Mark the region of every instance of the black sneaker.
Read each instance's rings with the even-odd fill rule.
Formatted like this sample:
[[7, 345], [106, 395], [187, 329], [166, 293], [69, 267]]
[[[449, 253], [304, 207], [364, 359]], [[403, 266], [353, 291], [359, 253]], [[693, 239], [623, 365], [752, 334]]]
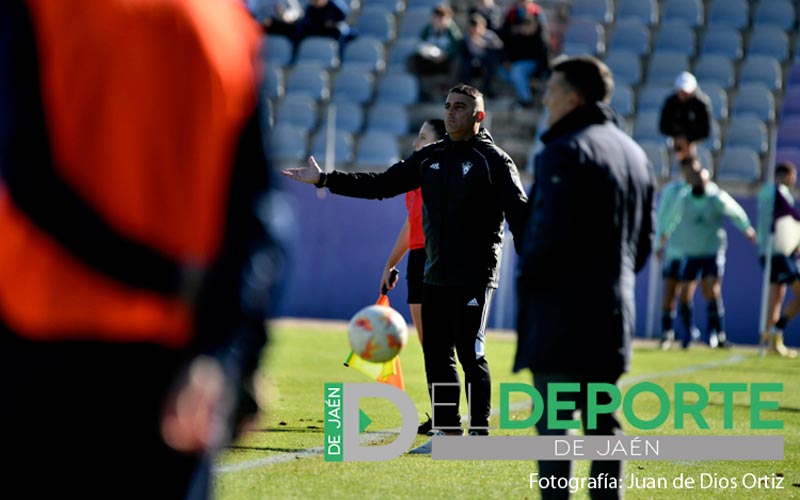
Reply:
[[427, 421], [424, 422], [418, 426], [418, 429], [417, 434], [420, 435], [428, 435], [428, 434], [432, 429], [432, 420], [429, 414], [425, 413], [428, 417]]

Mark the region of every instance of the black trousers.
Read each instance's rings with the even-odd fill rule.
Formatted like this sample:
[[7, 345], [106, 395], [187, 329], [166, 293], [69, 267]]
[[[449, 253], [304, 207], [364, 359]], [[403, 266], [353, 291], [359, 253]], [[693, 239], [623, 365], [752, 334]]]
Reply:
[[[542, 396], [544, 402], [543, 415], [536, 425], [538, 434], [543, 436], [566, 435], [566, 429], [549, 429], [547, 425], [548, 384], [574, 382], [580, 383], [580, 392], [570, 393], [559, 393], [559, 401], [573, 401], [581, 414], [581, 421], [586, 435], [612, 435], [621, 433], [621, 425], [615, 414], [598, 414], [595, 429], [587, 429], [586, 402], [587, 393], [586, 388], [588, 383], [603, 383], [616, 384], [620, 375], [609, 375], [597, 376], [534, 372], [534, 387]], [[571, 478], [571, 461], [554, 461], [539, 460], [538, 464], [540, 477]], [[592, 461], [590, 472], [591, 477], [599, 477], [604, 473], [611, 477], [622, 479], [622, 461]], [[569, 489], [548, 488], [539, 492], [544, 500], [568, 499], [570, 495]], [[590, 499], [615, 499], [620, 497], [620, 492], [616, 489], [590, 489]], [[559, 410], [556, 417], [560, 420], [572, 420], [572, 410]], [[599, 404], [608, 404], [611, 400], [610, 395], [601, 391], [597, 396]]]
[[153, 345], [137, 344], [116, 344], [86, 341], [66, 342], [32, 342], [19, 338], [0, 324], [0, 442], [2, 446], [2, 490], [23, 492], [29, 498], [207, 498], [209, 493], [210, 462], [206, 457], [181, 454], [168, 447], [161, 438], [160, 419], [166, 395], [181, 363], [178, 354]]
[[423, 289], [422, 318], [425, 329], [423, 347], [427, 380], [432, 402], [433, 428], [446, 431], [461, 429], [461, 421], [458, 409], [460, 400], [460, 381], [456, 363], [456, 352], [464, 373], [469, 411], [469, 428], [480, 433], [487, 433], [490, 413], [491, 381], [489, 367], [485, 353], [485, 331], [494, 289], [481, 287], [442, 287], [425, 284]]

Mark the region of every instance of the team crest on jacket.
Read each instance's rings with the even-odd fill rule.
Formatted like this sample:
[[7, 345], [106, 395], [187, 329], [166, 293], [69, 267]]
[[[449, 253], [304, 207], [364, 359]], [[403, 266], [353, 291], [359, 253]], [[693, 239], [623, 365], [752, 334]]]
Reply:
[[464, 162], [466, 163], [462, 163], [462, 170], [463, 176], [467, 176], [466, 175], [472, 167], [472, 163], [470, 162]]

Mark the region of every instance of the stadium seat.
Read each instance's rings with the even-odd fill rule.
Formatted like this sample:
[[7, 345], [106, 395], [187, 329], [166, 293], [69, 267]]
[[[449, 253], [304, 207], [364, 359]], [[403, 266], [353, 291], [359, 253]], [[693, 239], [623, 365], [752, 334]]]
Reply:
[[448, 0], [407, 0], [407, 8], [410, 9], [422, 8], [426, 9], [429, 13], [437, 5], [443, 3], [450, 5], [452, 3]]
[[396, 103], [378, 102], [371, 106], [367, 113], [367, 117], [366, 132], [383, 132], [393, 134], [397, 136], [408, 134], [410, 129], [410, 122], [408, 113], [404, 106]]
[[283, 72], [280, 67], [272, 65], [267, 65], [264, 70], [264, 90], [266, 96], [274, 101], [279, 100], [284, 94], [285, 88]]
[[362, 105], [371, 102], [374, 94], [375, 78], [371, 72], [366, 72], [358, 68], [352, 68], [345, 66], [338, 72], [334, 81], [332, 92], [332, 100], [339, 102], [344, 101], [349, 101], [358, 103]]
[[769, 123], [775, 121], [775, 102], [773, 94], [765, 85], [758, 83], [740, 84], [733, 103], [732, 112], [732, 117], [753, 116], [764, 122]]
[[650, 59], [646, 82], [652, 84], [673, 84], [677, 75], [684, 71], [688, 71], [689, 67], [689, 58], [684, 54], [673, 52], [655, 52], [651, 55]]
[[318, 36], [312, 36], [302, 39], [298, 46], [295, 64], [301, 64], [309, 62], [313, 63], [317, 63], [325, 69], [330, 69], [337, 68], [340, 62], [339, 57], [339, 43], [335, 40], [331, 38]]
[[384, 75], [378, 84], [377, 102], [387, 102], [405, 105], [409, 105], [416, 104], [419, 99], [419, 84], [417, 78], [412, 74], [399, 72]]
[[778, 124], [776, 144], [778, 148], [800, 148], [800, 117], [791, 116], [785, 118]]
[[386, 63], [385, 51], [384, 46], [381, 40], [368, 36], [361, 36], [349, 42], [344, 49], [342, 61], [342, 70], [345, 67], [354, 67], [363, 70], [374, 72], [379, 72], [384, 70]]
[[[327, 108], [327, 111], [335, 109], [335, 126], [339, 129], [354, 134], [360, 133], [364, 129], [365, 117], [364, 109], [359, 103], [350, 101], [332, 101]], [[327, 116], [323, 116], [323, 126], [327, 126]]]
[[771, 91], [775, 92], [780, 90], [782, 86], [782, 70], [779, 62], [775, 57], [761, 56], [752, 56], [744, 59], [740, 69], [739, 84], [752, 83], [762, 83], [768, 87]]
[[668, 22], [674, 20], [679, 20], [684, 21], [693, 27], [700, 27], [704, 22], [703, 3], [699, 0], [665, 0], [663, 3], [662, 22]]
[[586, 54], [602, 56], [605, 51], [605, 32], [602, 24], [587, 20], [579, 19], [573, 19], [568, 25], [564, 37], [563, 53], [570, 55]]
[[711, 122], [710, 132], [709, 136], [702, 144], [712, 152], [718, 152], [721, 147], [721, 132], [719, 124], [716, 120], [712, 119]]
[[287, 93], [281, 102], [277, 114], [277, 124], [287, 124], [302, 128], [309, 131], [316, 127], [318, 120], [318, 114], [317, 105], [314, 99], [310, 96], [304, 93]]
[[409, 5], [402, 18], [398, 32], [398, 39], [404, 39], [406, 38], [418, 41], [420, 33], [425, 25], [429, 22], [432, 8], [427, 7], [419, 8], [414, 8]]
[[791, 0], [772, 0], [768, 1], [762, 1], [756, 6], [753, 18], [753, 28], [763, 26], [774, 26], [783, 30], [788, 31], [793, 29], [795, 25], [795, 6]]
[[[354, 162], [354, 140], [352, 134], [346, 131], [336, 128], [333, 132], [333, 160], [336, 165], [345, 165]], [[330, 129], [323, 127], [317, 132], [312, 140], [311, 153], [315, 158], [319, 164], [323, 165], [327, 158], [328, 134]]]
[[329, 98], [330, 90], [329, 77], [323, 66], [317, 63], [307, 62], [303, 64], [298, 63], [294, 65], [288, 78], [286, 88], [286, 93], [305, 93], [317, 100], [324, 100]]
[[727, 26], [709, 26], [706, 31], [701, 43], [699, 55], [717, 55], [725, 57], [729, 59], [739, 59], [743, 56], [742, 41], [741, 33], [738, 29]]
[[282, 68], [291, 65], [293, 58], [293, 54], [294, 48], [292, 43], [287, 37], [279, 35], [269, 35], [263, 45], [262, 56], [266, 56], [266, 63], [270, 65], [274, 65]]
[[695, 63], [695, 67], [694, 74], [701, 86], [707, 83], [713, 83], [727, 89], [732, 87], [734, 83], [734, 69], [731, 60], [723, 56], [711, 55], [701, 55]]
[[667, 175], [669, 171], [668, 167], [669, 163], [669, 157], [668, 150], [665, 143], [662, 141], [651, 141], [640, 142], [640, 145], [646, 154], [652, 165], [654, 173], [658, 176], [663, 177]]
[[746, 28], [749, 24], [749, 11], [750, 7], [747, 0], [713, 0], [710, 6], [707, 23], [707, 27], [712, 27], [725, 26], [741, 30]]
[[406, 9], [406, 4], [405, 0], [369, 0], [369, 6], [378, 6], [382, 7], [386, 9], [393, 14], [397, 14], [402, 12]]
[[646, 84], [639, 89], [638, 97], [637, 112], [656, 112], [660, 114], [660, 112], [666, 99], [673, 91], [673, 86], [664, 84]]
[[792, 87], [788, 87], [785, 92], [783, 97], [781, 109], [781, 119], [796, 116], [800, 116], [800, 86], [794, 86]]
[[694, 56], [696, 46], [694, 29], [689, 26], [685, 21], [681, 20], [664, 21], [655, 36], [653, 47], [654, 52], [673, 52], [683, 54], [689, 57]]
[[[713, 154], [706, 144], [698, 144], [696, 148], [696, 156], [701, 165], [705, 168], [709, 169], [709, 171], [713, 171], [714, 165]], [[670, 178], [678, 178], [681, 174], [679, 161], [675, 158], [672, 159], [670, 171]]]
[[751, 34], [748, 43], [748, 56], [767, 56], [776, 58], [781, 62], [789, 60], [789, 39], [785, 31], [774, 26], [759, 26], [754, 29]]
[[359, 169], [376, 169], [382, 171], [400, 159], [399, 148], [395, 136], [391, 134], [383, 132], [366, 132], [359, 138], [356, 156], [356, 163]]
[[289, 124], [285, 124], [277, 123], [272, 129], [270, 135], [270, 154], [273, 161], [273, 167], [279, 169], [289, 166], [298, 166], [298, 162], [305, 160], [307, 153], [307, 147], [308, 137], [305, 129]]
[[634, 53], [624, 50], [615, 50], [607, 54], [604, 61], [613, 73], [615, 80], [634, 86], [638, 85], [641, 81], [642, 77], [642, 71], [640, 58]]
[[719, 85], [712, 83], [706, 83], [699, 86], [701, 91], [707, 95], [711, 104], [712, 110], [712, 115], [715, 120], [726, 120], [728, 117], [728, 100], [726, 91]]
[[418, 43], [417, 39], [407, 38], [400, 38], [395, 41], [390, 50], [387, 63], [386, 72], [388, 73], [401, 72], [407, 72], [408, 68], [407, 63], [409, 56], [416, 52]]
[[660, 113], [656, 112], [639, 112], [635, 119], [633, 127], [633, 138], [638, 142], [654, 141], [652, 142], [664, 141], [664, 137], [659, 130]]
[[628, 51], [640, 56], [647, 54], [650, 50], [650, 29], [638, 19], [633, 18], [617, 22], [611, 34], [609, 45], [609, 52], [623, 50]]
[[573, 19], [586, 19], [594, 22], [607, 24], [613, 22], [613, 10], [610, 0], [572, 0], [570, 18]]
[[632, 116], [635, 110], [634, 105], [634, 95], [630, 85], [620, 81], [617, 81], [614, 86], [614, 90], [611, 101], [611, 105], [619, 115], [626, 118]]
[[759, 157], [756, 152], [746, 147], [726, 147], [721, 154], [719, 162], [719, 167], [717, 171], [717, 180], [723, 181], [756, 182], [760, 180], [761, 174], [761, 165]]
[[355, 28], [361, 36], [368, 36], [373, 37], [385, 43], [391, 42], [395, 37], [396, 32], [394, 16], [386, 7], [368, 5], [362, 8], [355, 25]]
[[650, 27], [658, 23], [658, 8], [656, 0], [617, 0], [616, 16], [617, 22], [629, 19], [637, 19]]
[[746, 147], [760, 154], [767, 152], [767, 131], [766, 126], [763, 121], [751, 116], [731, 117], [726, 133], [725, 138], [725, 148], [736, 147]]

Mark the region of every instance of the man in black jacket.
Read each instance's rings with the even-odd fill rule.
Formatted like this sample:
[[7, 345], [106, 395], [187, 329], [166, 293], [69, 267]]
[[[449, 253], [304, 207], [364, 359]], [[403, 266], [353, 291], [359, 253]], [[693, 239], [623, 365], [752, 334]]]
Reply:
[[675, 80], [675, 92], [667, 97], [662, 108], [659, 125], [661, 133], [669, 137], [677, 160], [681, 160], [688, 156], [696, 156], [696, 144], [710, 136], [712, 112], [709, 99], [698, 87], [696, 79], [691, 73], [683, 72]]
[[[615, 115], [607, 104], [613, 91], [613, 76], [603, 63], [588, 56], [557, 60], [543, 100], [549, 111], [549, 129], [541, 136], [546, 148], [535, 158], [535, 185], [531, 194], [531, 210], [520, 255], [518, 290], [520, 315], [515, 370], [530, 369], [534, 375], [534, 385], [548, 403], [548, 384], [560, 382], [580, 383], [580, 393], [571, 393], [576, 408], [586, 410], [586, 383], [599, 382], [614, 384], [629, 365], [634, 324], [634, 276], [644, 265], [651, 250], [654, 227], [654, 175], [643, 150], [615, 124]], [[586, 434], [609, 435], [620, 431], [620, 424], [612, 413], [599, 416], [595, 427], [587, 426], [586, 411], [580, 412]], [[570, 461], [539, 461], [539, 476], [570, 477]], [[591, 475], [621, 478], [621, 462], [612, 461], [592, 462]], [[547, 407], [536, 427], [540, 435], [558, 435], [567, 432], [549, 427]], [[543, 498], [568, 496], [568, 490], [542, 489]], [[592, 497], [617, 497], [617, 490], [591, 490]], [[571, 411], [557, 410], [559, 420], [571, 420]], [[610, 403], [609, 394], [600, 392], [598, 404]]]
[[[504, 219], [508, 222], [513, 233], [519, 236], [527, 213], [527, 199], [514, 162], [504, 151], [495, 145], [489, 132], [479, 127], [485, 116], [482, 93], [468, 85], [460, 84], [450, 89], [445, 105], [446, 138], [423, 148], [381, 173], [322, 173], [312, 156], [305, 168], [286, 169], [283, 173], [293, 179], [329, 189], [332, 193], [361, 198], [387, 198], [422, 187], [426, 259], [422, 308], [422, 318], [426, 333], [422, 339], [427, 379], [433, 402], [433, 429], [457, 435], [462, 433], [459, 413], [460, 385], [455, 359], [456, 351], [465, 374], [470, 412], [469, 429], [471, 434], [487, 434], [490, 411], [490, 373], [484, 350], [486, 322], [493, 293], [498, 284], [498, 271], [504, 235]], [[430, 446], [421, 451], [429, 452]]]

